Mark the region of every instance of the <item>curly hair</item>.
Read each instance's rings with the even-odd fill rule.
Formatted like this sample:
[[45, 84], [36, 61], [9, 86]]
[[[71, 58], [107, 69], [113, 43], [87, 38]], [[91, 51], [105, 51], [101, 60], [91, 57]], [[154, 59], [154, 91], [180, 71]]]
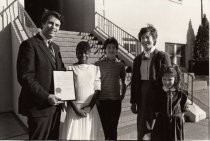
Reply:
[[106, 39], [104, 43], [103, 49], [105, 50], [108, 44], [114, 44], [116, 48], [117, 51], [119, 47], [118, 41], [113, 37], [109, 37], [111, 38]]
[[147, 27], [145, 27], [141, 28], [139, 33], [138, 36], [139, 41], [141, 42], [141, 38], [144, 34], [149, 32], [151, 35], [154, 41], [154, 45], [156, 45], [158, 35], [157, 32], [156, 28], [151, 24], [148, 24]]
[[90, 47], [89, 43], [85, 41], [82, 41], [78, 43], [76, 49], [76, 54], [81, 53], [81, 52], [84, 53], [84, 52], [87, 53], [85, 52], [90, 51]]
[[180, 68], [176, 65], [172, 66], [165, 66], [165, 65], [161, 67], [161, 71], [160, 72], [161, 80], [164, 75], [165, 75], [173, 77], [175, 77], [174, 86], [176, 89], [180, 89], [181, 87], [181, 72]]

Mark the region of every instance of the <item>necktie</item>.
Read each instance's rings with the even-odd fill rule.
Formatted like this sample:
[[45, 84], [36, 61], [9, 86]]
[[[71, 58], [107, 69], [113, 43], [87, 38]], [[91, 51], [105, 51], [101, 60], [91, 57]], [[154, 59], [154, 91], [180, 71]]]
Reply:
[[53, 61], [55, 62], [55, 54], [52, 43], [51, 41], [48, 41], [48, 47], [52, 56]]

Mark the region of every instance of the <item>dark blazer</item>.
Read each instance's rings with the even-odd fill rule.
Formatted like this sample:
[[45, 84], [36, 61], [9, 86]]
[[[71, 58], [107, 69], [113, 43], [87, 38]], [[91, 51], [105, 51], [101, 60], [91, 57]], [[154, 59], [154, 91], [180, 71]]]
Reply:
[[[160, 51], [159, 52], [156, 48], [153, 53], [153, 56], [150, 64], [149, 73], [149, 80], [154, 81], [154, 85], [158, 86], [156, 87], [161, 87], [161, 79], [158, 74], [160, 69], [162, 65], [171, 65], [171, 63], [169, 55], [167, 53]], [[131, 82], [131, 98], [130, 102], [135, 104], [139, 104], [140, 98], [141, 100], [140, 93], [141, 80], [140, 67], [141, 65], [143, 52], [140, 54], [134, 59], [133, 64], [133, 70]]]
[[53, 74], [53, 70], [65, 70], [64, 64], [63, 64], [60, 53], [59, 48], [54, 42], [53, 47], [55, 52], [55, 56], [56, 64], [53, 60], [49, 50], [41, 36], [38, 34], [22, 42], [19, 49], [17, 63], [17, 75], [18, 81], [22, 87], [18, 103], [18, 109], [20, 114], [34, 117], [38, 117], [47, 116], [52, 113], [57, 108], [49, 104], [47, 99], [49, 94], [54, 94]]

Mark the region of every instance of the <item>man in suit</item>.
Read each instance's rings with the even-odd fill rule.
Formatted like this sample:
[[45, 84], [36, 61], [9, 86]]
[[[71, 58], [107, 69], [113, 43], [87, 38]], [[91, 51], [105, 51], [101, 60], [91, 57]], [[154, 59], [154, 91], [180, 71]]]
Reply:
[[19, 113], [27, 117], [28, 126], [29, 132], [29, 139], [58, 139], [59, 135], [59, 123], [60, 119], [61, 107], [60, 103], [62, 103], [59, 98], [54, 95], [53, 70], [65, 70], [64, 64], [63, 64], [60, 53], [59, 48], [52, 40], [55, 35], [59, 30], [61, 25], [61, 15], [54, 11], [48, 11], [43, 14], [41, 21], [42, 29], [38, 34], [33, 37], [26, 40], [21, 43], [19, 50], [17, 62], [17, 77], [20, 84], [22, 88], [19, 98], [18, 105], [19, 109]]
[[144, 51], [135, 58], [133, 62], [133, 72], [131, 82], [131, 97], [130, 101], [131, 105], [131, 109], [133, 113], [137, 114], [137, 124], [138, 136], [138, 140], [146, 140], [151, 139], [151, 135], [155, 121], [155, 113], [157, 105], [156, 106], [157, 101], [156, 100], [158, 95], [158, 91], [162, 86], [162, 82], [159, 73], [160, 70], [163, 65], [170, 66], [171, 64], [170, 58], [168, 54], [164, 52], [157, 50], [155, 46], [156, 45], [157, 37], [157, 31], [152, 25], [148, 25], [148, 27], [145, 27], [140, 30], [139, 35], [139, 39], [144, 49]]

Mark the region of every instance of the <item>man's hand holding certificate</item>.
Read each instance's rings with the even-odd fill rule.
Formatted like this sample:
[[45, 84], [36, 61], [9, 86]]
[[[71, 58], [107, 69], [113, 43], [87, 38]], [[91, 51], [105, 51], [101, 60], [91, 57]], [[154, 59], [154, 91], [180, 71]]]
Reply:
[[60, 98], [62, 99], [60, 100], [75, 100], [75, 91], [74, 82], [73, 71], [53, 71], [54, 79], [54, 91], [56, 96]]

